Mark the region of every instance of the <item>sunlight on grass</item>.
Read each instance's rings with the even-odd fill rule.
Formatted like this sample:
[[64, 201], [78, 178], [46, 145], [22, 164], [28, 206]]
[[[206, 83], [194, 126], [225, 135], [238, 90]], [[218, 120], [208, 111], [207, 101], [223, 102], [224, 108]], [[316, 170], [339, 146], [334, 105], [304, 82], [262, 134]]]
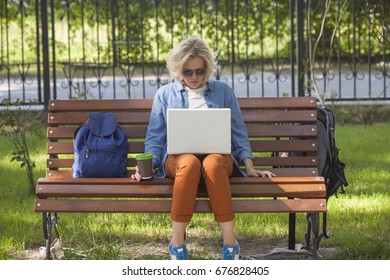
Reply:
[[374, 212], [390, 212], [390, 194], [378, 193], [371, 194], [367, 194], [359, 196], [341, 195], [339, 199], [331, 199], [329, 203], [328, 208], [332, 209], [332, 211], [337, 212], [343, 212], [347, 213], [356, 212], [363, 212], [367, 214]]

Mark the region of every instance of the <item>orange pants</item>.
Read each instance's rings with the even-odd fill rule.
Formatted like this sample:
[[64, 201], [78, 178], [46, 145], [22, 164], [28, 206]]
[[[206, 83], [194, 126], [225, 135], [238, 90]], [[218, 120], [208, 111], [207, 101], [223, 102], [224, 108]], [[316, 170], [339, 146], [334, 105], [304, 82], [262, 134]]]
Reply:
[[234, 219], [229, 178], [232, 174], [233, 170], [233, 161], [230, 155], [212, 154], [204, 156], [196, 156], [192, 154], [183, 154], [179, 155], [169, 155], [165, 164], [165, 170], [168, 177], [175, 179], [173, 189], [171, 216], [172, 221], [181, 222], [190, 222], [195, 209], [198, 187], [201, 177], [204, 179], [213, 213], [217, 222], [228, 222]]

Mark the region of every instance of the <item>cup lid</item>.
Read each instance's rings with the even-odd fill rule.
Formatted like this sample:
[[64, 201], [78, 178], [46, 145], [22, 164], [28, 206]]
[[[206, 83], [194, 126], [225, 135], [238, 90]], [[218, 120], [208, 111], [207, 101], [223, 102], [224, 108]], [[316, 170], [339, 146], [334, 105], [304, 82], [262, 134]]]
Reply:
[[149, 152], [149, 153], [140, 154], [136, 156], [136, 160], [148, 160], [153, 158], [152, 153]]

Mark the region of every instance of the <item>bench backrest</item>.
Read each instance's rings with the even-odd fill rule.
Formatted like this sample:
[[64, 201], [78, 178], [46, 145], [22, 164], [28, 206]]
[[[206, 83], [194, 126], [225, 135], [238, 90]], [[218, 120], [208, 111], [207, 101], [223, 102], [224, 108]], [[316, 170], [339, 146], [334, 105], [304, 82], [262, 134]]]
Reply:
[[[284, 97], [282, 98], [239, 98], [239, 102], [251, 142], [252, 149], [255, 157], [254, 164], [260, 168], [270, 170], [278, 176], [318, 176], [318, 162], [316, 154], [318, 148], [317, 133], [316, 99], [311, 97]], [[53, 100], [49, 102], [47, 137], [48, 137], [47, 150], [49, 157], [47, 161], [47, 177], [71, 177], [71, 168], [73, 161], [73, 132], [88, 119], [90, 111], [115, 112], [119, 123], [129, 137], [129, 148], [128, 167], [133, 168], [136, 164], [134, 156], [144, 151], [144, 142], [153, 99], [124, 99], [122, 100]], [[289, 153], [289, 157], [280, 157], [283, 152]]]

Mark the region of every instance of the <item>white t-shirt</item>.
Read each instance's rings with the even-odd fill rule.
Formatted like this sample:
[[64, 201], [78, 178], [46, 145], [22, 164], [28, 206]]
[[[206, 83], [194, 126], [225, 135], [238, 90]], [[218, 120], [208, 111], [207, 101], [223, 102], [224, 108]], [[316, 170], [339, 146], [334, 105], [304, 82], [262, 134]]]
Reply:
[[194, 109], [208, 109], [206, 101], [204, 97], [205, 89], [206, 89], [206, 85], [202, 87], [197, 89], [186, 88], [188, 92], [189, 98], [189, 108]]

